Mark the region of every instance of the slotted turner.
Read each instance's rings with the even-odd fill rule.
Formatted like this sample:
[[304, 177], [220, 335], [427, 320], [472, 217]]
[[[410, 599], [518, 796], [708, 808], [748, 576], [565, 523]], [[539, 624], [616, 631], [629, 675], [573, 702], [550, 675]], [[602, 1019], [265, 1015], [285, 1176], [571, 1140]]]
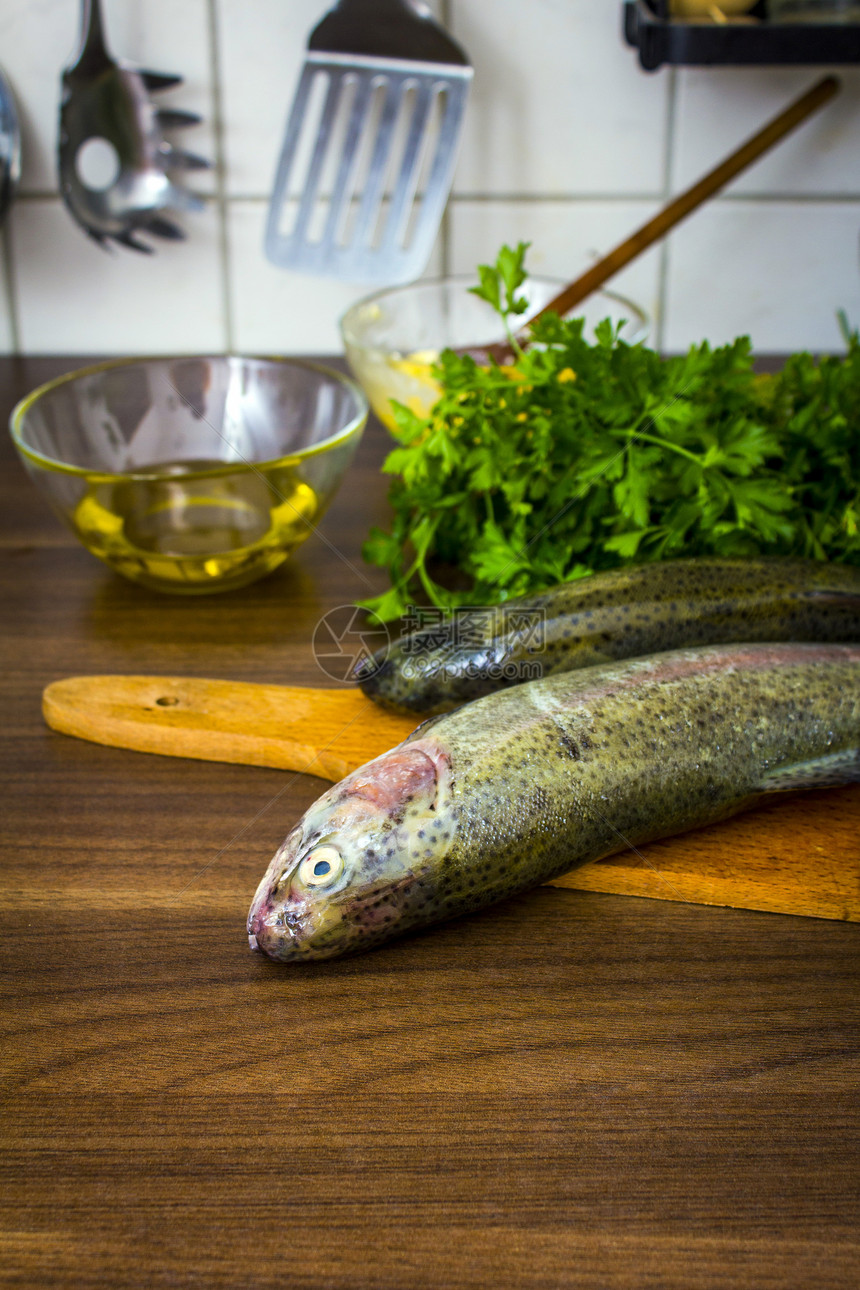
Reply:
[[472, 69], [464, 52], [431, 17], [425, 6], [408, 0], [341, 0], [309, 35], [307, 56], [289, 116], [270, 207], [265, 242], [267, 257], [279, 267], [356, 282], [394, 284], [415, 279], [427, 263], [450, 189]]

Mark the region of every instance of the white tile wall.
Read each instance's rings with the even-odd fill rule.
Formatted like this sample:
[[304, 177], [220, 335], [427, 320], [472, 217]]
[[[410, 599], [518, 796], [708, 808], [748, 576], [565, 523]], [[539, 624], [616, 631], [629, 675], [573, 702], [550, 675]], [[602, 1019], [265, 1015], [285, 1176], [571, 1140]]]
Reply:
[[842, 349], [836, 313], [842, 307], [855, 324], [860, 323], [860, 301], [858, 261], [858, 211], [854, 203], [748, 201], [715, 203], [678, 229], [671, 242], [666, 339], [668, 349], [681, 350], [696, 336], [706, 336], [714, 343], [726, 343], [738, 334], [748, 334], [763, 351], [776, 352], [805, 348], [812, 344], [826, 350]]
[[[211, 157], [218, 165], [192, 182], [207, 198], [207, 211], [181, 217], [189, 239], [181, 244], [158, 243], [154, 256], [104, 252], [86, 240], [58, 201], [54, 160], [60, 72], [76, 45], [79, 0], [4, 0], [0, 10], [0, 60], [17, 96], [22, 121], [24, 170], [17, 202], [3, 232], [9, 275], [0, 272], [0, 352], [141, 353], [233, 348], [258, 351], [327, 352], [338, 350], [337, 317], [365, 288], [286, 273], [266, 261], [261, 246], [267, 199], [308, 31], [319, 20], [329, 0], [103, 0], [109, 42], [117, 56], [186, 78], [163, 101], [201, 113], [206, 123], [182, 136], [188, 146]], [[694, 68], [644, 73], [620, 36], [622, 0], [436, 0], [431, 6], [470, 53], [476, 70], [453, 195], [428, 272], [467, 271], [492, 256], [502, 240], [531, 239], [533, 269], [569, 278], [644, 222], [670, 195], [689, 184], [816, 79], [823, 68]], [[653, 341], [676, 350], [705, 337], [715, 342], [748, 332], [759, 350], [840, 348], [834, 313], [841, 307], [860, 325], [860, 69], [847, 68], [839, 98], [609, 285], [639, 300], [654, 317]]]
[[662, 192], [666, 133], [667, 77], [651, 77], [639, 71], [632, 51], [623, 44], [620, 34], [621, 4], [610, 0], [454, 0], [452, 29], [475, 63], [475, 84], [455, 187], [457, 193], [521, 196], [658, 195]]
[[[570, 281], [655, 213], [659, 203], [639, 201], [615, 203], [605, 200], [585, 200], [573, 203], [548, 201], [459, 201], [452, 204], [450, 219], [452, 251], [450, 269], [456, 273], [471, 273], [476, 264], [491, 261], [501, 243], [515, 244], [519, 240], [531, 242], [527, 259], [535, 273]], [[660, 252], [654, 246], [619, 273], [606, 287], [640, 304], [651, 319], [656, 321], [660, 311], [659, 288]], [[608, 306], [601, 313], [612, 312]]]
[[736, 179], [731, 191], [736, 195], [860, 197], [860, 70], [849, 68], [750, 68], [684, 68], [679, 74], [679, 89], [676, 107], [676, 141], [672, 171], [673, 189], [684, 189], [828, 71], [836, 70], [842, 84], [839, 95], [824, 109], [807, 120], [800, 128]]
[[[263, 236], [268, 204], [263, 200], [237, 200], [229, 202], [230, 283], [234, 345], [241, 352], [313, 354], [339, 353], [342, 348], [337, 321], [351, 304], [368, 290], [328, 278], [318, 278], [273, 268], [263, 254]], [[438, 276], [442, 271], [440, 250], [438, 245], [428, 266], [428, 276]]]
[[186, 352], [192, 349], [222, 351], [227, 345], [217, 208], [213, 205], [194, 218], [193, 233], [186, 242], [163, 242], [154, 256], [118, 249], [108, 252], [91, 241], [73, 224], [59, 199], [20, 201], [13, 209], [10, 229], [16, 287], [18, 324], [21, 348], [26, 353], [92, 353], [121, 354]]
[[324, 0], [222, 0], [217, 5], [221, 73], [226, 187], [231, 197], [261, 196], [268, 192], [272, 184], [289, 107], [302, 65], [307, 36], [328, 6]]

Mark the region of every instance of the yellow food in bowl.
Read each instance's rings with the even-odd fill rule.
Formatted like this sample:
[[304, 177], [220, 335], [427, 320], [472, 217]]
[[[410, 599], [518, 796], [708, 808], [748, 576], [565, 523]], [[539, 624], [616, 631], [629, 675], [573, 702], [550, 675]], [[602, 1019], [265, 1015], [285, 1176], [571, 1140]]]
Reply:
[[418, 417], [426, 417], [441, 394], [441, 389], [432, 374], [432, 368], [439, 356], [436, 350], [420, 350], [403, 357], [389, 354], [364, 354], [357, 360], [353, 358], [353, 365], [376, 415], [389, 430], [396, 428], [391, 406], [392, 399], [404, 405]]
[[[390, 403], [394, 400], [425, 420], [442, 392], [431, 370], [444, 349], [472, 350], [504, 339], [504, 326], [495, 309], [473, 292], [471, 278], [450, 277], [386, 290], [355, 302], [339, 320], [347, 361], [368, 397], [375, 414], [389, 430], [396, 427]], [[582, 306], [581, 315], [588, 333], [605, 317], [625, 328], [624, 339], [630, 344], [639, 344], [648, 334], [648, 317], [638, 305], [612, 292], [597, 292]], [[556, 298], [564, 283], [556, 279], [529, 277], [520, 289], [528, 302], [526, 312], [518, 318], [518, 326], [526, 326], [531, 318]]]
[[673, 16], [695, 18], [709, 18], [718, 22], [730, 17], [748, 12], [757, 0], [670, 0], [670, 11]]

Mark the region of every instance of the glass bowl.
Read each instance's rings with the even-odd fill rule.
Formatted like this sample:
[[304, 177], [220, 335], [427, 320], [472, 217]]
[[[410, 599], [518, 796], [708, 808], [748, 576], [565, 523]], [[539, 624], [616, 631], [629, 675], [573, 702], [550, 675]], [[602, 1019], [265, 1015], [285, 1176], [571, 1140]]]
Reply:
[[368, 403], [354, 381], [322, 365], [290, 359], [219, 356], [114, 360], [68, 374], [37, 388], [14, 408], [10, 424], [13, 440], [37, 488], [91, 552], [124, 576], [158, 591], [197, 594], [228, 590], [249, 583], [278, 567], [311, 533], [335, 493], [359, 443], [367, 418]]
[[[440, 393], [429, 369], [443, 348], [471, 348], [504, 339], [504, 329], [495, 310], [468, 290], [475, 284], [474, 275], [431, 280], [377, 292], [358, 301], [340, 319], [340, 329], [349, 365], [364, 389], [376, 415], [389, 429], [394, 425], [389, 402], [394, 398], [421, 416], [426, 416]], [[572, 312], [585, 318], [587, 334], [603, 317], [626, 323], [621, 337], [632, 345], [647, 338], [650, 319], [641, 307], [613, 292], [597, 292]], [[531, 276], [518, 292], [529, 300], [529, 309], [514, 322], [519, 328], [560, 292], [566, 283], [555, 279]]]

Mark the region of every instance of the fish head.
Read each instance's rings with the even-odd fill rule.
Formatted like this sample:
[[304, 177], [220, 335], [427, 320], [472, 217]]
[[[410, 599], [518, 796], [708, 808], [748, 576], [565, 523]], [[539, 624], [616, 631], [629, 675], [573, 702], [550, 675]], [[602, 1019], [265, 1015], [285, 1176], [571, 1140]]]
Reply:
[[504, 666], [512, 657], [513, 645], [506, 635], [495, 636], [493, 610], [472, 612], [467, 642], [461, 641], [459, 624], [455, 620], [411, 633], [387, 645], [371, 656], [359, 659], [352, 676], [365, 695], [384, 708], [402, 713], [441, 714], [492, 691], [512, 683], [517, 676], [505, 673]]
[[254, 897], [248, 917], [249, 944], [275, 959], [292, 962], [331, 957], [366, 948], [426, 919], [421, 914], [432, 900], [432, 871], [450, 846], [453, 828], [446, 806], [450, 796], [450, 761], [443, 749], [428, 739], [403, 744], [352, 773], [317, 800], [277, 851]]

